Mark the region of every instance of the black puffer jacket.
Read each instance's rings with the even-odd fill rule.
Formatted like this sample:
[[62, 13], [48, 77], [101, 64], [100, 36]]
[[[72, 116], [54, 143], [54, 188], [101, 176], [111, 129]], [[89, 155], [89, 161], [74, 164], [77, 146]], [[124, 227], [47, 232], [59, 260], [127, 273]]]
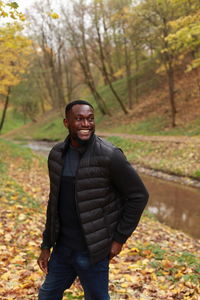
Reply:
[[[121, 151], [118, 148], [94, 135], [90, 143], [81, 158], [76, 177], [75, 199], [79, 216], [87, 246], [93, 262], [97, 262], [109, 254], [111, 243], [114, 240], [123, 244], [136, 227], [138, 223], [143, 210], [147, 202], [148, 194], [142, 182], [137, 174], [128, 162]], [[59, 232], [59, 220], [57, 208], [59, 196], [60, 182], [64, 160], [64, 154], [69, 143], [69, 138], [64, 142], [60, 143], [53, 147], [49, 155], [48, 163], [50, 182], [50, 192], [47, 213], [47, 217], [45, 230], [43, 234], [43, 242], [40, 248], [50, 248], [55, 245]]]

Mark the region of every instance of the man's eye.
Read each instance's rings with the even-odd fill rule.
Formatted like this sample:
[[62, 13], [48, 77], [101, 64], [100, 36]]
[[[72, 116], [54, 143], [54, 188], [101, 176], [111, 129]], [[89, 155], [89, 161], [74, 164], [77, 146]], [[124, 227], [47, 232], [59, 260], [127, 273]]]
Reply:
[[81, 118], [79, 117], [76, 118], [77, 121], [81, 121]]

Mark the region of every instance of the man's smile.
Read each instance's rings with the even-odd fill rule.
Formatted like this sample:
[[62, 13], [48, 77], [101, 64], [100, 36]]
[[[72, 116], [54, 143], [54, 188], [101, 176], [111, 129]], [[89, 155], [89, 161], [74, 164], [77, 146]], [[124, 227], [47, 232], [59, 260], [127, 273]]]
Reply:
[[87, 129], [81, 129], [78, 131], [85, 133], [91, 132], [90, 131], [90, 129], [85, 130]]
[[86, 135], [84, 134], [88, 134], [91, 133], [91, 129], [80, 129], [79, 131], [80, 133]]

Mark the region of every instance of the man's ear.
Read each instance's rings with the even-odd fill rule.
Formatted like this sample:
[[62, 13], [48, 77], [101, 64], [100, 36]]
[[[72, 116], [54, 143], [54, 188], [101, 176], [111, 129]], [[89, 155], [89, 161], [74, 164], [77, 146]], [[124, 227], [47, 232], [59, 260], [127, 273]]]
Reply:
[[68, 128], [68, 122], [67, 118], [64, 118], [63, 121], [63, 123], [66, 128]]

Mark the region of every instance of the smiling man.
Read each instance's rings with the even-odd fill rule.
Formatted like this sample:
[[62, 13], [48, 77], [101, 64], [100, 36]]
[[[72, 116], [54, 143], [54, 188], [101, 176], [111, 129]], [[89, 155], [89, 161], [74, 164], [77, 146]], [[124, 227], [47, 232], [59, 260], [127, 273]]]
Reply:
[[109, 263], [112, 258], [120, 253], [123, 245], [136, 228], [148, 198], [148, 194], [140, 178], [125, 157], [120, 149], [98, 137], [95, 134], [94, 109], [89, 102], [82, 100], [76, 100], [66, 106], [65, 113], [64, 126], [68, 128], [69, 134], [65, 141], [54, 146], [49, 155], [48, 162], [50, 182], [50, 191], [47, 212], [47, 216], [40, 256], [38, 260], [39, 267], [47, 274], [45, 280], [39, 291], [39, 300], [61, 300], [65, 290], [69, 288], [78, 276], [84, 290], [85, 300], [109, 300], [108, 285], [108, 277]]
[[[70, 137], [71, 139], [71, 145], [74, 147], [78, 147], [83, 144], [88, 142], [93, 135], [95, 131], [94, 114], [92, 106], [84, 104], [79, 104], [73, 105], [74, 102], [73, 102], [66, 107], [66, 117], [64, 120], [64, 124], [67, 129], [68, 127]], [[79, 100], [78, 103], [82, 103]]]

